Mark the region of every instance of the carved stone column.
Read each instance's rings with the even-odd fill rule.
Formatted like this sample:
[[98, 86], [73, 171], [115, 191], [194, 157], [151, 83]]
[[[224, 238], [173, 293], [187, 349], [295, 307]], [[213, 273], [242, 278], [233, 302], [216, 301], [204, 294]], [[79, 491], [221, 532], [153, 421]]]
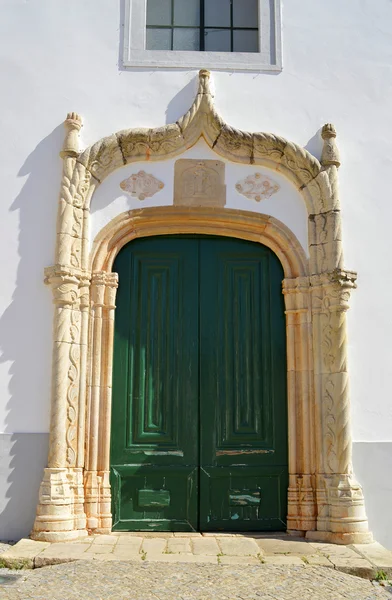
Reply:
[[85, 479], [87, 524], [88, 529], [98, 532], [110, 532], [112, 523], [111, 506], [111, 498], [109, 477], [110, 461], [110, 435], [113, 345], [115, 297], [118, 284], [118, 277], [116, 273], [97, 272], [92, 275], [91, 292], [90, 362], [89, 368], [88, 399], [88, 440]]
[[86, 328], [88, 316], [90, 274], [82, 268], [81, 258], [84, 214], [83, 207], [91, 177], [84, 167], [75, 160], [78, 155], [78, 135], [82, 124], [79, 116], [71, 112], [65, 121], [66, 135], [61, 155], [63, 159], [63, 170], [57, 222], [56, 265], [45, 270], [45, 282], [52, 287], [54, 304], [51, 414], [48, 464], [40, 489], [36, 520], [31, 536], [35, 539], [54, 541], [70, 540], [87, 535], [84, 508], [83, 468], [84, 462], [84, 422], [85, 374], [87, 350]]
[[355, 479], [352, 470], [352, 444], [350, 420], [350, 402], [347, 363], [346, 315], [351, 290], [355, 287], [356, 273], [337, 269], [331, 272], [311, 276], [313, 319], [313, 336], [315, 351], [315, 396], [317, 455], [317, 501], [318, 507], [317, 532], [309, 532], [308, 537], [343, 543], [358, 543], [370, 541], [362, 491]]
[[286, 313], [287, 349], [288, 373], [288, 410], [289, 432], [289, 479], [288, 502], [288, 530], [299, 530], [304, 531], [316, 529], [316, 510], [314, 484], [314, 442], [313, 438], [314, 424], [313, 401], [313, 381], [312, 328], [310, 304], [310, 285], [308, 276], [292, 279], [284, 279], [283, 284], [283, 292], [285, 297]]
[[52, 287], [53, 299], [55, 307], [53, 333], [52, 384], [52, 395], [48, 466], [45, 470], [43, 481], [41, 485], [37, 515], [32, 535], [36, 539], [55, 541], [76, 538], [86, 534], [85, 527], [85, 517], [83, 507], [83, 489], [81, 489], [81, 469], [77, 465], [79, 401], [81, 374], [81, 357], [83, 353], [81, 346], [81, 290], [85, 290], [89, 279], [87, 274], [77, 269], [56, 265], [45, 270], [45, 282]]

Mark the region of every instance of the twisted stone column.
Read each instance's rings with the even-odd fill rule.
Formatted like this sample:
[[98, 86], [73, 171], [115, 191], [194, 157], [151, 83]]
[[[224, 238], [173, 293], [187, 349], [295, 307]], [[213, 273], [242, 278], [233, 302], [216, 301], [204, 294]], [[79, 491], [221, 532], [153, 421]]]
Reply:
[[347, 363], [346, 313], [351, 290], [355, 287], [356, 273], [337, 269], [332, 272], [311, 276], [314, 332], [314, 344], [319, 350], [314, 366], [315, 370], [316, 408], [319, 428], [318, 461], [317, 467], [318, 481], [318, 540], [321, 531], [325, 532], [324, 539], [352, 543], [366, 542], [371, 538], [366, 517], [362, 490], [354, 478], [352, 468], [352, 446], [349, 384]]
[[340, 159], [336, 141], [336, 132], [333, 125], [327, 123], [322, 130], [324, 145], [321, 159], [323, 177], [327, 176], [325, 196], [316, 214], [309, 215], [309, 235], [313, 333], [315, 397], [314, 401], [316, 454], [317, 518], [317, 532], [307, 532], [310, 538], [343, 543], [366, 542], [371, 540], [367, 522], [361, 488], [355, 481], [352, 472], [352, 445], [349, 382], [347, 366], [347, 345], [346, 316], [351, 290], [356, 287], [356, 273], [344, 270], [340, 208], [337, 171], [340, 165]]
[[80, 388], [85, 374], [81, 372], [86, 346], [82, 347], [81, 328], [81, 291], [88, 287], [88, 276], [83, 271], [58, 265], [45, 270], [46, 283], [52, 287], [54, 306], [52, 377], [52, 392], [48, 466], [45, 470], [43, 483], [41, 485], [37, 515], [32, 536], [36, 539], [54, 541], [75, 538], [85, 534], [85, 521], [81, 470], [78, 466], [78, 427], [80, 412]]
[[81, 259], [84, 214], [83, 205], [89, 186], [90, 177], [85, 168], [76, 161], [78, 153], [78, 134], [82, 124], [79, 116], [72, 112], [65, 121], [66, 135], [61, 155], [63, 159], [63, 170], [57, 222], [56, 265], [45, 270], [45, 282], [52, 287], [54, 306], [51, 411], [48, 463], [40, 489], [36, 518], [32, 534], [33, 539], [52, 541], [73, 539], [87, 535], [84, 508], [84, 495], [82, 469], [84, 464], [84, 439], [85, 376], [87, 349], [87, 326], [89, 299], [89, 274], [82, 268]]

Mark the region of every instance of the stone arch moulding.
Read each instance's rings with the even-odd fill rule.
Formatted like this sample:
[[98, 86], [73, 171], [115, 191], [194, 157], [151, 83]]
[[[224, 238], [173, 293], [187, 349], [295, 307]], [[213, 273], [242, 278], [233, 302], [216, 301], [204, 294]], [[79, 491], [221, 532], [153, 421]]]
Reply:
[[[176, 123], [157, 129], [134, 129], [122, 131], [102, 139], [83, 151], [79, 151], [80, 116], [71, 112], [65, 121], [66, 133], [62, 151], [63, 171], [59, 201], [55, 266], [45, 269], [45, 280], [52, 288], [55, 308], [54, 321], [51, 415], [48, 465], [44, 473], [32, 535], [35, 540], [64, 541], [86, 536], [89, 531], [108, 533], [111, 529], [111, 495], [109, 477], [112, 352], [117, 275], [111, 271], [114, 259], [120, 248], [135, 237], [173, 233], [211, 233], [242, 238], [265, 244], [277, 254], [284, 268], [283, 292], [285, 297], [288, 365], [289, 454], [288, 529], [318, 540], [340, 543], [363, 543], [373, 541], [368, 529], [362, 491], [352, 472], [352, 449], [347, 362], [346, 315], [351, 290], [355, 287], [356, 273], [344, 270], [337, 171], [340, 165], [334, 126], [327, 124], [322, 129], [324, 144], [320, 162], [301, 147], [272, 134], [243, 132], [227, 125], [215, 110], [208, 71], [201, 70], [198, 91], [190, 110]], [[219, 208], [189, 208], [173, 206], [134, 210], [119, 215], [99, 233], [90, 252], [89, 235], [90, 203], [96, 187], [114, 170], [132, 162], [161, 160], [180, 155], [203, 137], [212, 150], [232, 162], [262, 165], [282, 172], [300, 191], [306, 204], [309, 222], [309, 260], [291, 230], [274, 218], [249, 212]]]

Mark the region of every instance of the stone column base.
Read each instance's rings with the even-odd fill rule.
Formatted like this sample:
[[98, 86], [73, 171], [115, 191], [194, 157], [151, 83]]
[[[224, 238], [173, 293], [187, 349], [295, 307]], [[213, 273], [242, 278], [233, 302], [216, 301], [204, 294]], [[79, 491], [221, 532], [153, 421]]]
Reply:
[[335, 475], [319, 475], [317, 493], [318, 507], [317, 528], [313, 531], [307, 531], [306, 538], [315, 541], [339, 544], [365, 544], [373, 542], [373, 535], [368, 529], [368, 523], [365, 510], [364, 499], [361, 487], [357, 482], [352, 474], [339, 474]]
[[86, 519], [83, 508], [83, 488], [81, 488], [81, 469], [53, 468], [46, 468], [40, 488], [36, 519], [30, 536], [33, 540], [52, 542], [68, 541], [82, 538], [87, 536]]
[[324, 531], [307, 531], [305, 537], [305, 538], [311, 541], [339, 544], [343, 545], [358, 544], [366, 544], [374, 542], [372, 532], [344, 533]]
[[290, 485], [288, 491], [288, 505], [287, 528], [290, 531], [304, 531], [316, 529], [316, 516], [317, 512], [316, 503], [315, 492], [312, 485], [312, 479], [311, 475], [290, 475]]
[[85, 485], [85, 502], [87, 521], [87, 528], [89, 532], [103, 534], [111, 533], [112, 524], [111, 501], [110, 475], [109, 471], [85, 471], [84, 479]]

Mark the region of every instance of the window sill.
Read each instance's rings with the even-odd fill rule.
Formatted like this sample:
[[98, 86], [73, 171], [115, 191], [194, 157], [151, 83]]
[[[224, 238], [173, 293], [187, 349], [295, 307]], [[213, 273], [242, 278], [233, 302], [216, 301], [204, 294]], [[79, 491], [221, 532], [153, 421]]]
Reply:
[[197, 69], [204, 68], [212, 70], [273, 71], [281, 72], [282, 68], [281, 63], [272, 64], [268, 62], [258, 53], [203, 52], [182, 51], [131, 50], [124, 59], [123, 64], [124, 67], [145, 67], [156, 68], [160, 67], [173, 68], [193, 68]]

